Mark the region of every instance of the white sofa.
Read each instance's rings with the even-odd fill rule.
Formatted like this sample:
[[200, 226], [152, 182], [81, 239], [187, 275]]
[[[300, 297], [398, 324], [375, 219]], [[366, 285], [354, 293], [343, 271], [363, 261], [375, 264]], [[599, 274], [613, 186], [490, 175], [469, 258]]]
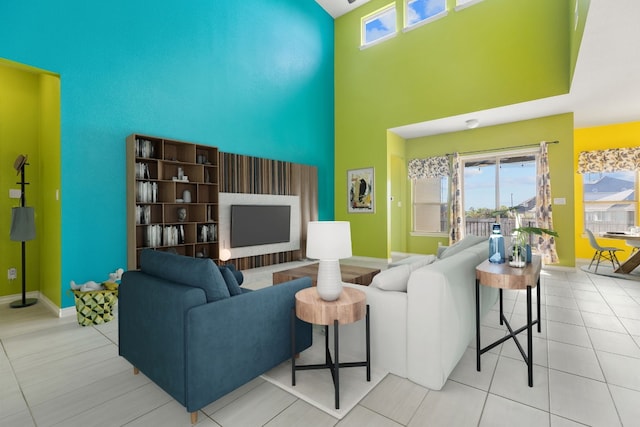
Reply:
[[[373, 367], [385, 370], [433, 390], [440, 390], [459, 361], [475, 334], [475, 267], [488, 257], [488, 239], [470, 236], [443, 251], [439, 260], [433, 255], [409, 258], [406, 263], [394, 266], [378, 274], [370, 286], [343, 284], [365, 291], [370, 307], [371, 343], [371, 359]], [[339, 332], [341, 360], [346, 362], [349, 357], [365, 360], [365, 342], [364, 321], [341, 326]], [[481, 286], [481, 316], [485, 315], [496, 302], [498, 295], [497, 289]]]

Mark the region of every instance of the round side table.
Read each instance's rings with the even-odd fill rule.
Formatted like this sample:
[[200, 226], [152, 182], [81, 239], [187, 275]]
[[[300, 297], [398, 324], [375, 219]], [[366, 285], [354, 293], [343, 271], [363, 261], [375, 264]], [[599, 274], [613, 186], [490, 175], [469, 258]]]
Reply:
[[[353, 288], [345, 287], [337, 300], [331, 301], [322, 300], [318, 294], [316, 287], [303, 289], [295, 294], [295, 309], [291, 316], [292, 338], [292, 386], [295, 386], [296, 379], [295, 370], [330, 369], [333, 378], [335, 393], [335, 407], [339, 410], [339, 368], [354, 367], [366, 367], [366, 379], [370, 382], [370, 336], [369, 307], [366, 303], [366, 294], [362, 291]], [[325, 326], [325, 364], [320, 364], [295, 366], [295, 321], [296, 317], [306, 322]], [[364, 318], [366, 323], [366, 361], [342, 363], [339, 362], [339, 325], [353, 323]], [[333, 360], [329, 349], [329, 325], [334, 325], [334, 355]]]
[[[533, 352], [532, 329], [533, 325], [537, 324], [538, 333], [541, 331], [540, 288], [541, 256], [533, 256], [532, 262], [521, 268], [510, 267], [507, 263], [499, 264], [490, 263], [487, 259], [476, 267], [476, 348], [477, 372], [481, 371], [481, 355], [509, 339], [513, 339], [528, 368], [528, 386], [533, 388]], [[480, 342], [480, 285], [488, 286], [499, 289], [499, 298], [500, 308], [499, 319], [500, 325], [506, 325], [509, 334], [483, 348]], [[514, 331], [504, 315], [502, 289], [517, 290], [526, 290], [527, 314], [527, 321], [526, 325]], [[532, 320], [532, 297], [531, 292], [533, 287], [537, 287], [537, 320]], [[517, 337], [518, 334], [525, 330], [527, 331], [527, 351], [526, 355]]]

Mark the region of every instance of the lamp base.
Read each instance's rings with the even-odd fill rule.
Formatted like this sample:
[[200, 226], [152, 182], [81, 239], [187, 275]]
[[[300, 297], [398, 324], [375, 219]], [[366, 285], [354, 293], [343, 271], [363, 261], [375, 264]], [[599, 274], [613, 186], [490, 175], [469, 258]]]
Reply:
[[11, 302], [10, 305], [11, 308], [22, 308], [26, 307], [31, 306], [37, 303], [38, 300], [35, 298], [25, 298], [24, 301], [22, 299]]
[[333, 301], [339, 298], [339, 297], [342, 292], [342, 282], [339, 261], [337, 260], [320, 260], [318, 269], [317, 290], [318, 293], [321, 298], [326, 301]]

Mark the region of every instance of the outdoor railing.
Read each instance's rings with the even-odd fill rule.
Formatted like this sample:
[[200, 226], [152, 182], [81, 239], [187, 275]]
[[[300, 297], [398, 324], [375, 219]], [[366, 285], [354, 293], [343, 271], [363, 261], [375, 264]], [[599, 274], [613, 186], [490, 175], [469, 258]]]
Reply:
[[[495, 218], [487, 219], [472, 219], [468, 218], [464, 221], [466, 225], [465, 230], [465, 235], [472, 235], [489, 237], [492, 232], [492, 227], [495, 222]], [[501, 234], [504, 236], [511, 236], [515, 227], [515, 220], [508, 218], [501, 218], [499, 222], [501, 227]], [[535, 221], [523, 220], [523, 226], [530, 227], [535, 227]], [[531, 236], [529, 236], [530, 240], [531, 242]]]

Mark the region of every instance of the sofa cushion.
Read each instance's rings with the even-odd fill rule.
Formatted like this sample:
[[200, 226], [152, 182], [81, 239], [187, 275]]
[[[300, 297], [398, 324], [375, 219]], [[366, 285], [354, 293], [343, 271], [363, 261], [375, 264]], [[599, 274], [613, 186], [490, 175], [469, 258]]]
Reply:
[[403, 264], [382, 271], [374, 276], [370, 285], [371, 287], [375, 287], [387, 291], [395, 291], [406, 292], [408, 280], [412, 270], [409, 264]]
[[423, 266], [431, 263], [435, 261], [436, 257], [430, 254], [428, 255], [412, 255], [406, 258], [394, 262], [389, 264], [389, 268], [396, 267], [402, 265], [409, 265], [412, 271]]
[[[454, 255], [470, 247], [482, 242], [487, 242], [489, 238], [480, 236], [468, 235], [458, 242], [457, 242], [443, 250], [439, 257], [440, 259], [444, 259]], [[488, 253], [488, 245], [487, 247], [487, 255]]]
[[237, 270], [234, 264], [227, 264], [227, 266], [232, 272], [236, 279], [239, 286], [242, 286], [244, 279], [243, 273], [241, 271]]
[[203, 289], [206, 295], [207, 301], [210, 302], [231, 297], [225, 281], [219, 269], [211, 259], [207, 258], [196, 258], [174, 254], [156, 250], [143, 250], [140, 259], [141, 271], [146, 274], [172, 281], [176, 283]]
[[433, 254], [429, 254], [414, 261], [409, 264], [411, 271], [413, 271], [417, 269], [430, 264], [436, 261], [437, 257]]
[[227, 287], [231, 296], [239, 295], [243, 293], [238, 282], [233, 270], [227, 267], [219, 267]]
[[244, 278], [243, 273], [240, 271], [236, 269], [235, 265], [231, 263], [227, 263], [222, 266], [218, 266], [220, 267], [222, 273], [222, 269], [226, 268], [230, 269], [232, 273], [235, 277], [238, 285], [242, 286]]

